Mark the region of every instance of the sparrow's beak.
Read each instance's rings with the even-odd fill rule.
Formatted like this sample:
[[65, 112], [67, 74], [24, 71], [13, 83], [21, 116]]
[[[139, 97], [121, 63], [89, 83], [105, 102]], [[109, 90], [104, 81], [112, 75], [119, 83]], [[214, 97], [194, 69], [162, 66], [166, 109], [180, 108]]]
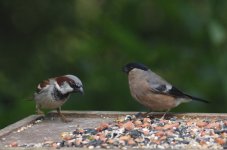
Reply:
[[78, 91], [80, 94], [84, 95], [84, 92], [83, 87], [80, 87]]

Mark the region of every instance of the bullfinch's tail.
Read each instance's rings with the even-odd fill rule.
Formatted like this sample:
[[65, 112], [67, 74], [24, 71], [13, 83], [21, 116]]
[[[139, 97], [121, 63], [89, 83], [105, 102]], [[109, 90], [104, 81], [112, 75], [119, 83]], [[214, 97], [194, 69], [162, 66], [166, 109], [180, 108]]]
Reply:
[[184, 93], [173, 86], [172, 87], [168, 92], [168, 94], [178, 97], [185, 97], [193, 100], [200, 101], [206, 103], [210, 103], [208, 101], [203, 99], [192, 96]]

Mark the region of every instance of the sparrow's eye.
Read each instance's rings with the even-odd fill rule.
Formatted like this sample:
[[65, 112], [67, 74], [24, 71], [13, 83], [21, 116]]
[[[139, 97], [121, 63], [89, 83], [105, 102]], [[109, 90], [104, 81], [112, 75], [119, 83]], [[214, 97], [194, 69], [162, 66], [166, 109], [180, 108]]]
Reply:
[[73, 87], [75, 89], [80, 88], [82, 86], [80, 84], [72, 82], [70, 82], [71, 87]]
[[76, 88], [80, 88], [82, 86], [80, 84], [76, 83], [75, 86]]

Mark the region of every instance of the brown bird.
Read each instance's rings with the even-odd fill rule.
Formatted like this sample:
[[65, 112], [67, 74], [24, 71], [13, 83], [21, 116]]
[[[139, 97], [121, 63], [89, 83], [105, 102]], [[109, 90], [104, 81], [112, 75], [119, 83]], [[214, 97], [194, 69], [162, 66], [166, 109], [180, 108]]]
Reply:
[[34, 94], [34, 99], [36, 103], [36, 110], [37, 114], [43, 114], [43, 112], [39, 109], [57, 109], [57, 111], [59, 115], [64, 122], [67, 122], [71, 120], [67, 120], [63, 114], [61, 112], [61, 107], [68, 99], [72, 93], [83, 93], [83, 86], [81, 80], [77, 77], [73, 75], [63, 75], [65, 76], [54, 77], [56, 78], [51, 78], [47, 80], [45, 80], [39, 84], [38, 84], [36, 92]]
[[[161, 77], [155, 73], [151, 71], [148, 67], [143, 64], [139, 63], [129, 63], [123, 67], [123, 71], [128, 74], [128, 79], [130, 91], [133, 98], [134, 98], [140, 103], [146, 107], [151, 111], [164, 111], [168, 112], [171, 109], [177, 107], [179, 104], [193, 100], [199, 101], [203, 102], [208, 103], [208, 101], [192, 96], [189, 95], [184, 93], [173, 86]], [[166, 115], [164, 114], [163, 118]]]

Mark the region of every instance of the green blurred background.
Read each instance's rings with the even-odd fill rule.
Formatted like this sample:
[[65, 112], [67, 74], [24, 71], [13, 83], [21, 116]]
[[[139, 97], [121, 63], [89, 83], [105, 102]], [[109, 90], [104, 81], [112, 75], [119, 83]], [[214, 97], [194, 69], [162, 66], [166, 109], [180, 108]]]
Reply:
[[142, 62], [180, 89], [190, 94], [209, 100], [210, 104], [195, 102], [184, 104], [172, 110], [174, 112], [226, 112], [227, 98], [227, 49], [226, 33], [227, 17], [227, 0], [221, 0], [174, 0], [170, 1], [164, 0], [94, 0], [90, 1], [82, 0], [69, 0], [65, 1], [59, 0], [0, 0], [0, 7], [0, 121], [0, 129], [23, 118], [35, 113], [35, 102], [26, 100], [32, 96], [38, 83], [44, 79], [65, 74], [75, 74], [84, 82], [85, 96], [74, 94], [67, 103], [63, 106], [62, 110], [102, 110], [125, 111], [146, 111], [145, 107], [134, 101], [129, 92], [127, 77], [121, 70], [122, 66], [131, 61]]

